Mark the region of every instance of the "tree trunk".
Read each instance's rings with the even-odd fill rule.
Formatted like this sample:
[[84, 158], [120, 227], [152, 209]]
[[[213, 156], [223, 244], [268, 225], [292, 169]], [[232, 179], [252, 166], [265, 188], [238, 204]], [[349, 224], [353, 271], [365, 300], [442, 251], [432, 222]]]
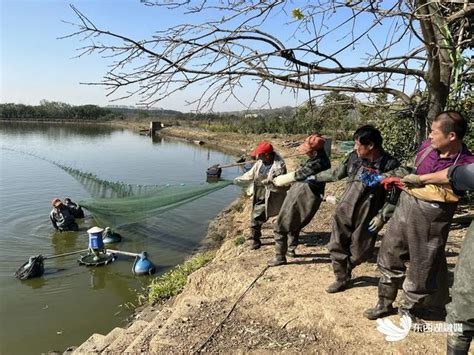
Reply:
[[417, 130], [417, 140], [420, 142], [427, 137], [429, 125], [436, 116], [445, 109], [447, 103], [451, 78], [452, 59], [450, 58], [445, 34], [441, 30], [446, 28], [446, 21], [438, 14], [439, 10], [438, 5], [426, 0], [417, 0], [418, 12], [420, 16], [420, 25], [427, 52], [427, 57], [428, 67], [426, 80], [428, 93], [428, 110], [425, 118], [421, 117], [417, 118], [416, 126]]
[[449, 92], [449, 88], [440, 81], [432, 83], [433, 82], [428, 81], [428, 86], [427, 90], [429, 91], [428, 110], [426, 114], [423, 112], [415, 115], [415, 120], [416, 138], [416, 142], [419, 144], [426, 139], [429, 133], [431, 123], [436, 116], [445, 109], [447, 103]]
[[427, 117], [422, 114], [417, 114], [415, 117], [415, 130], [416, 134], [415, 141], [415, 146], [419, 146], [420, 145], [422, 141], [426, 139], [427, 135], [426, 130], [427, 132], [426, 118]]
[[429, 103], [425, 126], [426, 129], [426, 124], [430, 124], [435, 117], [441, 112], [445, 109], [447, 102], [449, 94], [449, 85], [446, 84], [446, 80], [449, 84], [449, 79], [448, 77], [443, 80], [438, 79], [434, 81], [428, 80], [429, 99]]

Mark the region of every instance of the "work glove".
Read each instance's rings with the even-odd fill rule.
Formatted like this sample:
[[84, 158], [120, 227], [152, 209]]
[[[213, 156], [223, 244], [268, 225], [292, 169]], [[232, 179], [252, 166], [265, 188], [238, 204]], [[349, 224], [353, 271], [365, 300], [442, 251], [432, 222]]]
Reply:
[[280, 175], [278, 176], [273, 179], [273, 184], [278, 187], [285, 186], [287, 186], [296, 181], [295, 174], [295, 172], [291, 172], [286, 174]]
[[367, 171], [365, 171], [360, 174], [360, 179], [362, 183], [366, 186], [372, 187], [377, 185], [380, 184], [383, 179], [384, 178], [380, 175], [373, 172]]
[[273, 179], [269, 178], [268, 179], [264, 179], [262, 182], [263, 186], [270, 191], [275, 192], [279, 192], [280, 190], [280, 188], [275, 185]]
[[410, 187], [421, 187], [424, 185], [421, 180], [419, 175], [413, 174], [409, 174], [405, 176], [404, 176], [401, 181], [406, 185]]
[[403, 189], [405, 186], [399, 177], [388, 177], [388, 178], [384, 178], [381, 183], [385, 190], [388, 190], [393, 186], [397, 187], [399, 189]]
[[234, 177], [233, 184], [235, 185], [246, 188], [247, 187], [253, 183], [253, 180], [243, 179], [242, 180], [242, 176], [240, 176], [235, 178]]
[[384, 222], [377, 216], [376, 216], [372, 218], [373, 219], [369, 222], [368, 231], [372, 233], [376, 233], [381, 230], [384, 225]]

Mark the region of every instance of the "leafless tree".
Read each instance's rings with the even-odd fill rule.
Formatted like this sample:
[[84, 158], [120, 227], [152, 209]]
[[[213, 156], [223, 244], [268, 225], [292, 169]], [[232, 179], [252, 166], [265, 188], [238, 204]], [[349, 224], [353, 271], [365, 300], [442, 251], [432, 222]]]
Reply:
[[[374, 1], [303, 0], [297, 1], [273, 0], [158, 0], [141, 0], [144, 5], [165, 7], [169, 11], [183, 11], [189, 14], [220, 14], [217, 19], [201, 23], [187, 23], [157, 31], [148, 39], [135, 39], [97, 27], [93, 22], [76, 8], [72, 8], [78, 18], [77, 31], [66, 37], [80, 36], [90, 43], [80, 49], [80, 56], [94, 52], [113, 59], [113, 63], [101, 82], [88, 84], [108, 86], [109, 95], [116, 93], [117, 99], [138, 95], [142, 104], [151, 105], [194, 84], [205, 83], [205, 89], [194, 103], [198, 109], [212, 108], [218, 98], [233, 97], [238, 100], [237, 89], [242, 86], [244, 78], [252, 78], [259, 84], [255, 95], [270, 95], [270, 86], [274, 84], [295, 90], [305, 90], [309, 92], [328, 91], [374, 94], [389, 94], [402, 104], [415, 105], [424, 102], [427, 109], [425, 115], [418, 115], [419, 140], [426, 134], [427, 122], [445, 108], [451, 91], [459, 92], [459, 83], [473, 83], [472, 62], [464, 57], [473, 47], [474, 4], [469, 0], [442, 1], [438, 0]], [[286, 38], [269, 32], [267, 24], [276, 18], [287, 18], [280, 26], [289, 26]], [[369, 43], [371, 48], [364, 58], [347, 58], [355, 55], [353, 49]], [[345, 64], [360, 61], [360, 65]], [[381, 31], [388, 35], [380, 36]]]

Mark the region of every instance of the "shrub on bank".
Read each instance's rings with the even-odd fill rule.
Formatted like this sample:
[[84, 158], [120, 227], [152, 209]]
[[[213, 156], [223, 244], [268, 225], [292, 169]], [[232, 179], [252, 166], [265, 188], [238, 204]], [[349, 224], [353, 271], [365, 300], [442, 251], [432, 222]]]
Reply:
[[182, 264], [175, 267], [152, 281], [148, 288], [148, 301], [152, 304], [173, 297], [181, 292], [186, 284], [189, 275], [202, 267], [215, 258], [215, 252], [207, 252], [207, 253], [196, 255]]
[[238, 236], [238, 237], [234, 239], [234, 242], [235, 246], [239, 246], [244, 244], [245, 242], [245, 237], [242, 235]]

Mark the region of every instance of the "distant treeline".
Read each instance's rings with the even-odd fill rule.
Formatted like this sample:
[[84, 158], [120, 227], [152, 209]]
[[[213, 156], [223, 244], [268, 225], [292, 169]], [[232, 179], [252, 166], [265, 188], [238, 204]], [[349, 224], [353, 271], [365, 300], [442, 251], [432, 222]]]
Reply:
[[[386, 95], [379, 94], [372, 103], [358, 101], [355, 97], [335, 92], [326, 95], [319, 101], [313, 99], [298, 107], [284, 107], [272, 109], [218, 113], [183, 113], [179, 111], [160, 109], [143, 109], [131, 107], [101, 107], [94, 105], [73, 106], [65, 103], [42, 100], [39, 106], [33, 106], [18, 104], [0, 104], [0, 119], [17, 120], [75, 120], [104, 121], [122, 119], [141, 121], [160, 121], [168, 125], [178, 125], [199, 127], [216, 132], [237, 132], [243, 134], [255, 133], [296, 134], [310, 134], [316, 132], [328, 135], [337, 140], [351, 140], [354, 130], [364, 124], [372, 124], [381, 130], [384, 140], [384, 147], [398, 158], [409, 159], [417, 146], [415, 116], [426, 114], [426, 105], [407, 106], [397, 102], [388, 102]], [[473, 101], [466, 98], [457, 108], [463, 112], [470, 121], [470, 129], [464, 140], [468, 146], [474, 145], [474, 119], [472, 121]]]
[[10, 103], [0, 104], [0, 119], [7, 119], [11, 120], [22, 119], [45, 120], [68, 120], [79, 121], [83, 120], [88, 121], [105, 121], [128, 118], [143, 119], [148, 119], [154, 117], [169, 117], [178, 118], [184, 115], [180, 112], [171, 110], [149, 110], [120, 107], [116, 107], [106, 108], [95, 105], [82, 105], [76, 106], [61, 102], [54, 102], [43, 100], [36, 106]]
[[0, 104], [0, 118], [5, 119], [34, 119], [43, 120], [47, 119], [58, 120], [108, 120], [121, 118], [111, 110], [94, 105], [88, 105], [74, 106], [60, 102], [51, 102], [43, 100], [40, 105], [36, 106], [9, 103], [5, 104]]

